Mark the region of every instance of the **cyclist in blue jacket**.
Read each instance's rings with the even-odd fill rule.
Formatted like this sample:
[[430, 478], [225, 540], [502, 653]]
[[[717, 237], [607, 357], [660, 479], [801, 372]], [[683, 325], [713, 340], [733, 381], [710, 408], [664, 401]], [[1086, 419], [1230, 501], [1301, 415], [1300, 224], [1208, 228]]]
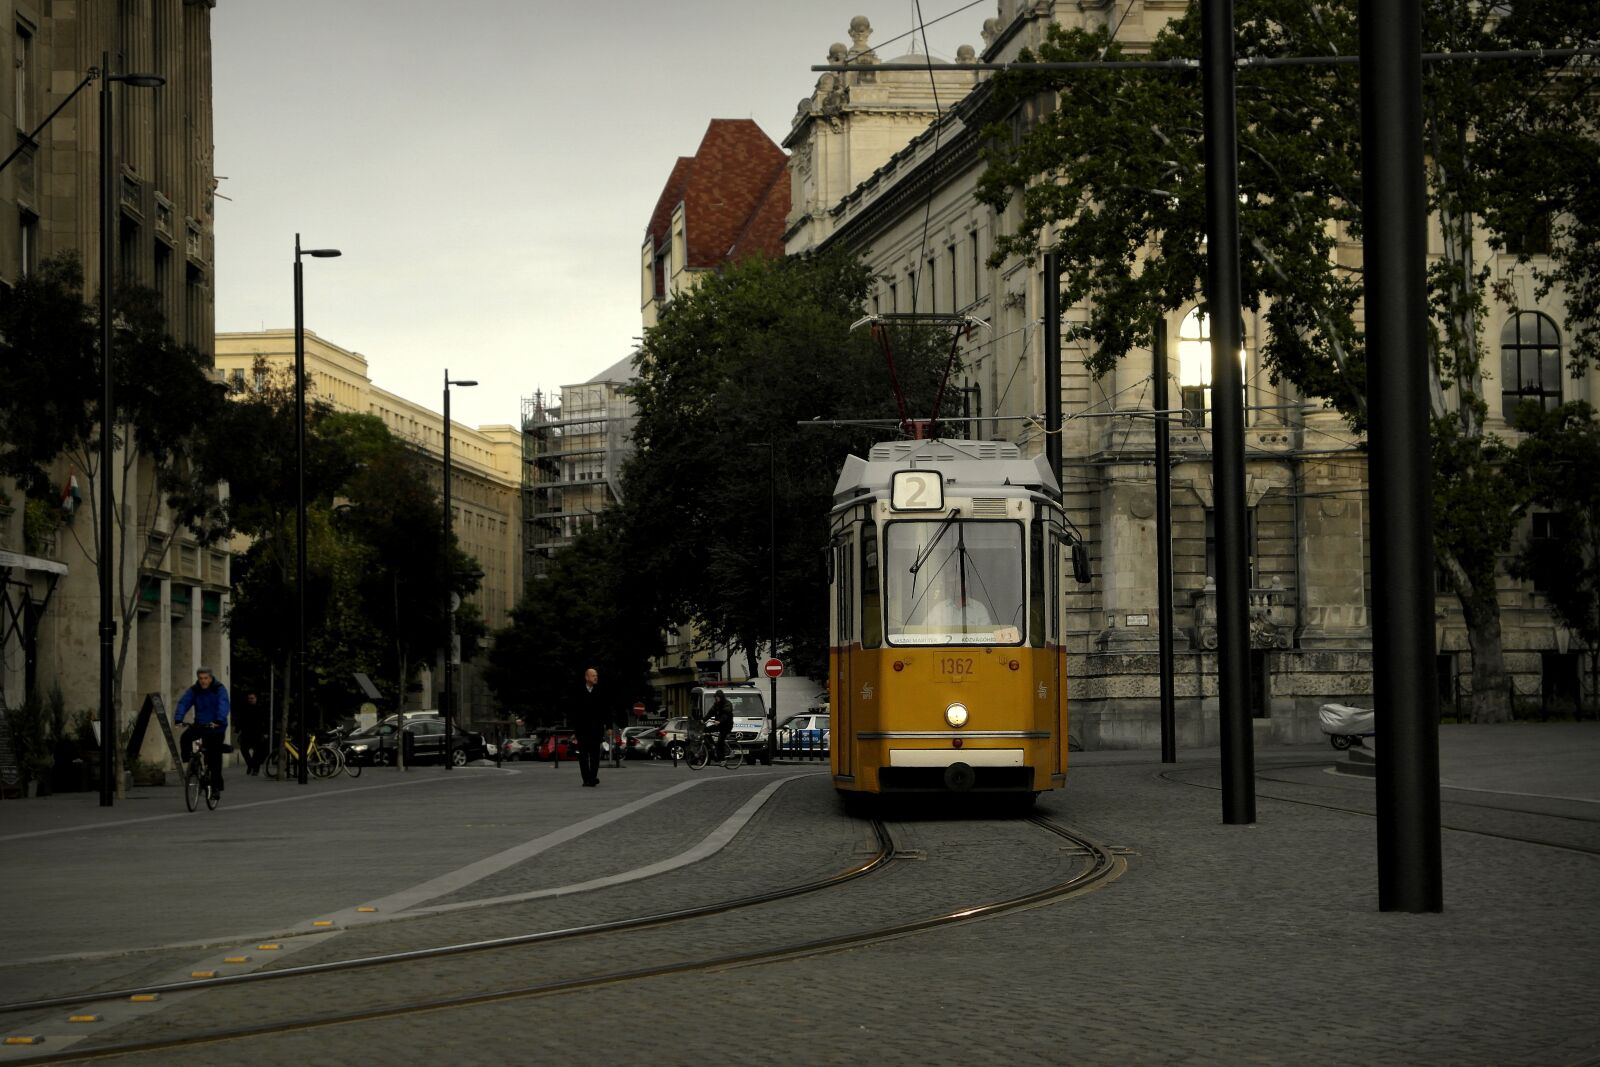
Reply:
[[180, 698], [175, 709], [174, 722], [181, 725], [186, 712], [193, 708], [192, 724], [182, 735], [180, 750], [187, 757], [196, 738], [202, 740], [213, 794], [220, 794], [223, 788], [222, 765], [223, 746], [230, 710], [229, 696], [226, 689], [209, 668], [203, 666], [198, 669], [195, 684], [186, 690]]

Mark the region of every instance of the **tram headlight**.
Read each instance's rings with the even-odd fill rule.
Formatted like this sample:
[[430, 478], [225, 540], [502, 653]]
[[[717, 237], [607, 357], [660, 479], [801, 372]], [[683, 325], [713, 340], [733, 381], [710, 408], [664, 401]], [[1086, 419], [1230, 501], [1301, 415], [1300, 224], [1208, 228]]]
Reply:
[[949, 726], [953, 728], [961, 728], [968, 722], [968, 711], [965, 705], [959, 702], [950, 704], [945, 713], [945, 717]]

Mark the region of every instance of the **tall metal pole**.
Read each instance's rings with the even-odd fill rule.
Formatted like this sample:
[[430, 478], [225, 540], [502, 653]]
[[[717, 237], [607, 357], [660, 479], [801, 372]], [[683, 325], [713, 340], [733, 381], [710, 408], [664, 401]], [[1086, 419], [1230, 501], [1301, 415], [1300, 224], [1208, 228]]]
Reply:
[[1421, 14], [1419, 0], [1361, 0], [1360, 11], [1365, 287], [1369, 380], [1372, 564], [1374, 588], [1383, 590], [1381, 609], [1373, 614], [1374, 676], [1379, 757], [1377, 767], [1379, 906], [1382, 911], [1439, 912], [1443, 907], [1436, 691], [1433, 684], [1434, 618], [1428, 368], [1427, 362], [1426, 219], [1423, 160], [1421, 65]]
[[297, 616], [297, 649], [294, 679], [294, 703], [297, 722], [298, 782], [303, 785], [308, 782], [308, 758], [309, 732], [306, 683], [307, 630], [306, 625], [307, 543], [307, 509], [305, 491], [305, 374], [303, 300], [303, 273], [301, 261], [300, 235], [296, 232], [293, 280], [295, 346], [295, 422], [297, 469], [296, 584]]
[[443, 508], [443, 549], [446, 578], [444, 600], [445, 626], [445, 644], [443, 656], [443, 710], [445, 730], [445, 751], [444, 766], [447, 771], [452, 769], [453, 753], [453, 708], [452, 673], [455, 637], [454, 612], [449, 578], [451, 567], [451, 541], [453, 534], [453, 523], [451, 493], [452, 485], [450, 387], [449, 371], [447, 367], [444, 372], [443, 405], [443, 469], [442, 486]]
[[1059, 481], [1062, 476], [1062, 430], [1060, 330], [1060, 270], [1059, 253], [1051, 251], [1044, 254], [1043, 296], [1044, 396], [1045, 426], [1046, 430], [1045, 451], [1050, 470]]
[[1248, 604], [1244, 462], [1243, 378], [1238, 356], [1242, 343], [1239, 264], [1237, 152], [1233, 0], [1201, 0], [1207, 252], [1207, 297], [1213, 370], [1213, 471], [1217, 549], [1218, 668], [1223, 820], [1226, 824], [1247, 824], [1255, 822], [1252, 719], [1249, 685]]
[[116, 743], [116, 720], [113, 689], [113, 649], [116, 626], [112, 613], [114, 558], [113, 538], [112, 439], [114, 420], [111, 306], [113, 269], [112, 123], [113, 119], [109, 72], [109, 52], [102, 52], [99, 143], [100, 153], [100, 283], [99, 300], [101, 375], [102, 379], [99, 507], [100, 528], [99, 549], [100, 729], [101, 773], [100, 806], [113, 805]]
[[[769, 576], [770, 654], [773, 659], [777, 656], [776, 640], [777, 636], [776, 541], [775, 478], [775, 443], [767, 442], [767, 449], [769, 456]], [[777, 678], [773, 676], [770, 680], [771, 699], [769, 711], [768, 762], [773, 760], [777, 743]]]
[[1176, 763], [1174, 665], [1174, 630], [1170, 428], [1168, 418], [1168, 357], [1165, 319], [1158, 318], [1155, 324], [1152, 349], [1153, 401], [1157, 414], [1155, 427], [1156, 535], [1158, 574], [1158, 643], [1162, 763]]

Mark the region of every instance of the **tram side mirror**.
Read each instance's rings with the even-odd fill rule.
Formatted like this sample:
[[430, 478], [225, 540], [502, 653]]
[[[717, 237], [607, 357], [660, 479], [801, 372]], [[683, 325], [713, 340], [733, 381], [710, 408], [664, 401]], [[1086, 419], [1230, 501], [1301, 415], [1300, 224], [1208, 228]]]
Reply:
[[1086, 547], [1081, 541], [1073, 541], [1070, 545], [1070, 553], [1073, 576], [1078, 584], [1089, 584], [1092, 579], [1088, 554]]

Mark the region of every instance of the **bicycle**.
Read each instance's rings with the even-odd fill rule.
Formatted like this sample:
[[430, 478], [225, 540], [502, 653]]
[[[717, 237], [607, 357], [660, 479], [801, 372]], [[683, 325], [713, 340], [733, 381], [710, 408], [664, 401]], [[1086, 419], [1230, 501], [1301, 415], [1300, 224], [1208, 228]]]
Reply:
[[[686, 761], [691, 769], [699, 769], [714, 761], [714, 736], [701, 730], [691, 732], [686, 751]], [[743, 751], [730, 735], [725, 744], [725, 752], [719, 761], [725, 769], [731, 770], [742, 765], [744, 761]]]
[[[313, 734], [307, 748], [307, 763], [310, 773], [318, 778], [328, 778], [336, 775], [345, 764], [342, 753], [336, 745], [321, 746]], [[264, 769], [267, 778], [278, 780], [280, 769], [290, 775], [298, 776], [300, 753], [286, 735], [279, 749], [268, 756]]]
[[[191, 743], [191, 751], [185, 763], [185, 783], [184, 793], [187, 810], [193, 812], [197, 810], [202, 796], [209, 811], [215, 810], [220, 802], [220, 793], [211, 788], [211, 781], [204, 749], [204, 740], [196, 737]], [[231, 746], [223, 745], [224, 752], [231, 751]]]

